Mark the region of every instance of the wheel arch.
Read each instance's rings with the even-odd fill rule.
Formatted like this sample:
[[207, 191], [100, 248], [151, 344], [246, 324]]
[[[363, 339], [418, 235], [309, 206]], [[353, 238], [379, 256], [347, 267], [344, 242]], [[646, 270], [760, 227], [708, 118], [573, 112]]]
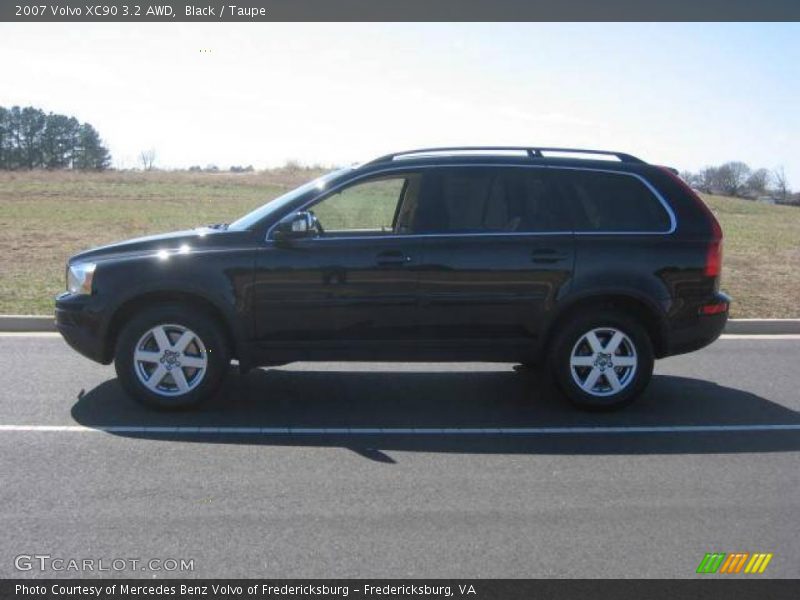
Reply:
[[660, 357], [665, 355], [667, 347], [667, 333], [666, 316], [664, 310], [652, 301], [636, 294], [628, 292], [615, 291], [584, 295], [571, 299], [563, 305], [550, 322], [545, 331], [543, 349], [548, 351], [561, 325], [583, 311], [599, 309], [610, 309], [617, 310], [634, 317], [644, 326], [650, 338], [655, 356]]
[[143, 309], [162, 304], [180, 304], [201, 312], [218, 322], [224, 332], [232, 357], [241, 361], [245, 354], [244, 335], [236, 324], [233, 316], [216, 302], [204, 295], [192, 292], [172, 290], [160, 290], [158, 291], [147, 291], [129, 298], [116, 307], [108, 323], [106, 334], [105, 356], [108, 361], [112, 359], [120, 333], [125, 325], [132, 317]]

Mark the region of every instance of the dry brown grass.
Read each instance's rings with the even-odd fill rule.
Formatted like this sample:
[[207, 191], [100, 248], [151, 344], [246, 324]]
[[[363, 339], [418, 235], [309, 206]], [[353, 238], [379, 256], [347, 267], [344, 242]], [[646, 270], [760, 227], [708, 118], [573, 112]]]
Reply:
[[800, 296], [800, 207], [770, 205], [741, 199], [716, 196], [705, 196], [706, 201], [721, 223], [724, 232], [722, 289], [733, 295], [732, 316], [742, 318], [746, 317], [779, 318], [799, 318], [800, 314], [797, 301]]

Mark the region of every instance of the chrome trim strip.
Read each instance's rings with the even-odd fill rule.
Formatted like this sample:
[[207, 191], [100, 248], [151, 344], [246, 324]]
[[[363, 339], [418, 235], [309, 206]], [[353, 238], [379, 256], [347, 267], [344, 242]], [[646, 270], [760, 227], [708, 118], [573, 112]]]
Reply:
[[[347, 236], [328, 238], [311, 238], [317, 240], [390, 239], [399, 239], [449, 237], [524, 236], [567, 235], [585, 236], [590, 235], [671, 235], [677, 228], [677, 219], [669, 203], [647, 179], [636, 173], [607, 169], [580, 167], [544, 165], [489, 163], [455, 163], [442, 165], [421, 165], [401, 167], [388, 167], [357, 176], [329, 189], [321, 190], [321, 193], [294, 210], [294, 212], [303, 210], [327, 197], [343, 187], [347, 187], [358, 181], [387, 173], [412, 171], [422, 169], [462, 167], [482, 167], [573, 170], [607, 173], [633, 177], [642, 182], [659, 201], [670, 219], [670, 228], [666, 231], [575, 231], [553, 232], [507, 232], [463, 233], [399, 234], [388, 236]], [[273, 230], [280, 221], [280, 219], [267, 230], [265, 242], [274, 242], [270, 237]]]
[[648, 189], [659, 201], [669, 217], [670, 222], [670, 226], [668, 230], [663, 232], [592, 232], [575, 232], [576, 235], [604, 235], [608, 234], [619, 235], [668, 235], [673, 233], [677, 228], [677, 220], [673, 210], [667, 201], [657, 189], [644, 177], [636, 173], [632, 173], [621, 171], [591, 168], [560, 166], [545, 166], [544, 168], [567, 170], [573, 170], [599, 172], [630, 176], [634, 177], [644, 184]]
[[574, 235], [574, 232], [568, 231], [560, 231], [558, 232], [497, 232], [475, 233], [447, 233], [413, 234], [377, 235], [351, 236], [342, 236], [326, 237], [308, 238], [309, 241], [364, 240], [387, 239], [401, 240], [405, 239], [426, 238], [442, 238], [477, 237], [522, 237], [558, 235]]

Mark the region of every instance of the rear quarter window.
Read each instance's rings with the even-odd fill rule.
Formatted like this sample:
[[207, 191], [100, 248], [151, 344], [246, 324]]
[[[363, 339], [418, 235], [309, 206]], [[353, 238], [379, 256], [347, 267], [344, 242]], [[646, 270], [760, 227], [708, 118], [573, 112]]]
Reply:
[[575, 232], [644, 232], [661, 233], [669, 231], [671, 224], [669, 214], [655, 194], [637, 177], [625, 174], [583, 170], [565, 170], [558, 174], [561, 186], [571, 203]]

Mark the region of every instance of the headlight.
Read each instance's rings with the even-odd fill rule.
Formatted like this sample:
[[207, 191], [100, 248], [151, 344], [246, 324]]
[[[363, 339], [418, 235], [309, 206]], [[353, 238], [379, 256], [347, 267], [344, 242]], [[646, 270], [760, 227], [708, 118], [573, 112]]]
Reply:
[[81, 294], [90, 295], [92, 292], [92, 284], [93, 276], [96, 266], [94, 263], [77, 263], [69, 266], [67, 270], [67, 289], [69, 293], [77, 295]]

